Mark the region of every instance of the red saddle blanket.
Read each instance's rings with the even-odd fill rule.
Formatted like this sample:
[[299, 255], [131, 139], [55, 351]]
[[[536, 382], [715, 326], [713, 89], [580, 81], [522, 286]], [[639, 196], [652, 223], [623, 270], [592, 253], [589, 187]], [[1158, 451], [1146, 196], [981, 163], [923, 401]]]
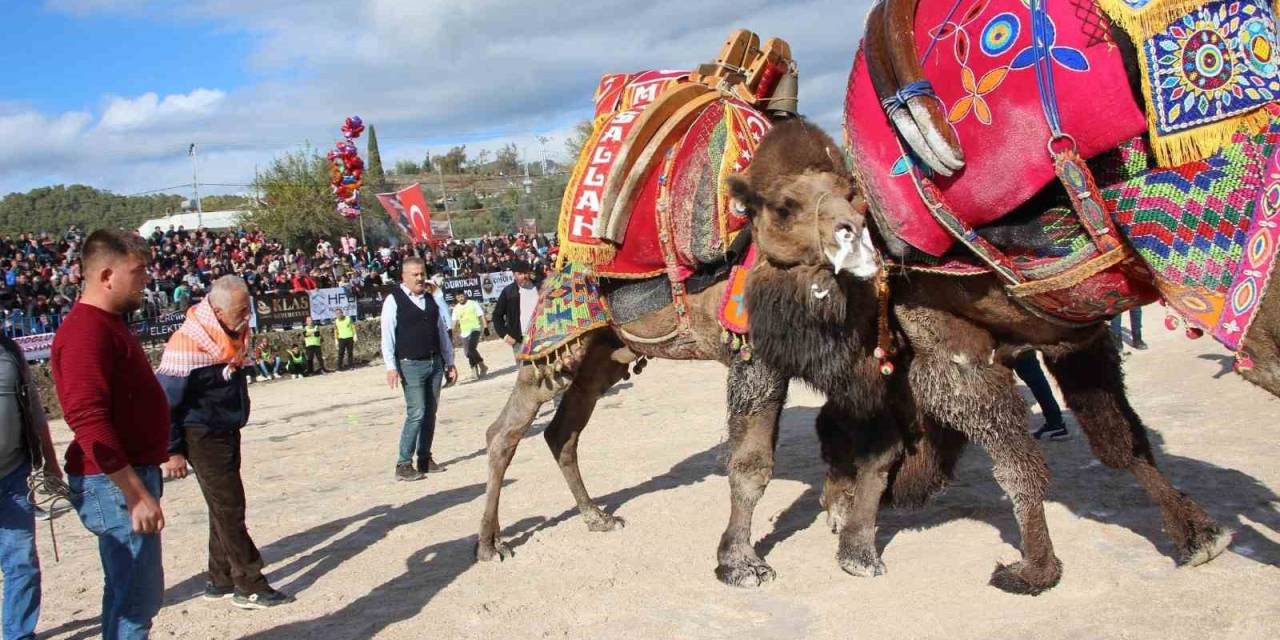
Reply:
[[734, 97], [719, 95], [682, 120], [651, 163], [632, 169], [644, 173], [630, 200], [623, 242], [614, 244], [605, 238], [601, 221], [601, 196], [615, 179], [627, 180], [628, 174], [605, 178], [618, 150], [636, 134], [632, 127], [641, 112], [664, 95], [690, 83], [688, 72], [655, 71], [633, 74], [605, 76], [596, 92], [596, 125], [565, 192], [559, 231], [563, 262], [582, 262], [599, 277], [642, 278], [664, 275], [681, 282], [701, 265], [721, 260], [734, 236], [748, 221], [730, 207], [725, 178], [747, 168], [760, 141], [771, 125], [764, 114]]
[[[924, 72], [942, 103], [965, 155], [966, 167], [950, 178], [934, 178], [955, 214], [972, 229], [996, 220], [1015, 209], [1056, 178], [1047, 146], [1051, 137], [1037, 86], [1030, 9], [1020, 0], [920, 0], [915, 27], [916, 49], [922, 53]], [[1088, 159], [1146, 131], [1146, 117], [1132, 96], [1120, 52], [1110, 37], [1107, 19], [1090, 3], [1053, 2], [1047, 8], [1052, 28], [1046, 32], [1063, 131], [1073, 138], [1081, 155]], [[922, 171], [908, 155], [882, 109], [860, 50], [849, 79], [845, 111], [845, 131], [856, 173], [885, 231], [928, 254], [941, 257], [955, 240], [935, 221], [921, 200], [910, 172]]]

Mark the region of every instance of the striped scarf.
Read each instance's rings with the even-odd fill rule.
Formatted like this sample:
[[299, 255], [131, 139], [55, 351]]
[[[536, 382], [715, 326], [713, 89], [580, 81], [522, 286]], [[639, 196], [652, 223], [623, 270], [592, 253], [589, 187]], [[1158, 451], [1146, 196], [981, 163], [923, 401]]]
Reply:
[[165, 376], [186, 377], [195, 369], [221, 364], [225, 364], [224, 377], [229, 378], [231, 373], [243, 366], [252, 366], [253, 362], [248, 353], [248, 331], [244, 331], [238, 338], [229, 337], [219, 322], [207, 298], [189, 310], [185, 322], [171, 337], [167, 343], [156, 374]]

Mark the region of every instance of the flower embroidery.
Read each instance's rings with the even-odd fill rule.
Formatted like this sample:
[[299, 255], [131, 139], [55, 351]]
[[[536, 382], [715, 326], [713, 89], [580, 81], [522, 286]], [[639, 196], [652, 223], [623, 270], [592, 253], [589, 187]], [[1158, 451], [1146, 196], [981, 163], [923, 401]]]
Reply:
[[1068, 70], [1083, 72], [1090, 70], [1088, 60], [1081, 51], [1070, 47], [1056, 46], [1056, 25], [1046, 12], [1032, 12], [1032, 39], [1038, 38], [1041, 46], [1029, 46], [1021, 50], [1009, 65], [1012, 70], [1026, 69], [1034, 65], [1046, 56], [1046, 52], [1052, 60]]
[[949, 111], [948, 120], [953, 124], [961, 121], [967, 117], [971, 111], [981, 124], [990, 125], [992, 121], [992, 112], [984, 96], [995, 90], [1007, 76], [1009, 67], [999, 67], [984, 74], [980, 80], [976, 79], [972, 69], [965, 67], [961, 71], [962, 86], [968, 94], [957, 101]]

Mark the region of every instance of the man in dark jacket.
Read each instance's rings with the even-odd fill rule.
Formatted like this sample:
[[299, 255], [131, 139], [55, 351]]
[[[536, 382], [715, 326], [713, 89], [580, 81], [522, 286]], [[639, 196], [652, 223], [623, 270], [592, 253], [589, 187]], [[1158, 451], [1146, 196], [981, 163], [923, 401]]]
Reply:
[[210, 525], [208, 575], [204, 598], [214, 600], [231, 597], [233, 605], [247, 609], [261, 609], [292, 602], [293, 598], [271, 588], [262, 574], [263, 561], [245, 526], [245, 493], [240, 475], [241, 453], [241, 429], [248, 421], [250, 406], [246, 377], [247, 367], [252, 366], [247, 354], [250, 306], [249, 292], [242, 278], [226, 275], [215, 282], [207, 298], [189, 312], [186, 321], [167, 343], [157, 374], [171, 406], [170, 460], [162, 466], [166, 478], [186, 477], [188, 459], [193, 466], [208, 508]]
[[529, 265], [521, 262], [513, 265], [514, 281], [502, 290], [495, 304], [492, 320], [495, 331], [512, 349], [514, 355], [519, 353], [532, 322], [533, 314], [538, 298], [538, 291], [533, 283]]

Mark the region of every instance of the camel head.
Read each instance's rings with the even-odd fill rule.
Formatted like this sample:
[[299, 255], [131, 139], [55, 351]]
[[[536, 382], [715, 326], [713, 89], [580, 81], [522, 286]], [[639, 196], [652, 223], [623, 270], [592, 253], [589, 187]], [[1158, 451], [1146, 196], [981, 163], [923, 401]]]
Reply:
[[867, 205], [860, 196], [833, 140], [816, 126], [802, 119], [794, 119], [777, 124], [765, 135], [749, 168], [745, 173], [728, 177], [728, 183], [734, 209], [751, 217], [754, 240], [762, 257], [779, 267], [811, 266], [830, 267], [837, 275], [846, 271], [861, 279], [870, 279], [879, 272], [879, 259], [866, 226]]

